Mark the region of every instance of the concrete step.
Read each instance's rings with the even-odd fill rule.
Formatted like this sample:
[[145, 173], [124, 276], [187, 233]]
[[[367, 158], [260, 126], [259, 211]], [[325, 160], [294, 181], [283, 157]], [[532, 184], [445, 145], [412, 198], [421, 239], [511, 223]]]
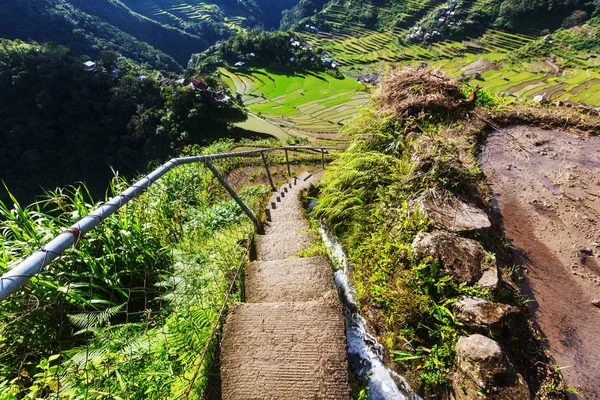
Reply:
[[301, 181], [307, 181], [312, 175], [311, 173], [307, 171], [303, 171], [303, 172], [296, 176], [297, 179]]
[[250, 303], [237, 305], [230, 311], [224, 328], [221, 353], [222, 399], [227, 400], [297, 399], [299, 400], [330, 399], [348, 400], [350, 393], [349, 389], [343, 312], [339, 302], [332, 300], [294, 303]]
[[306, 220], [305, 211], [298, 200], [296, 198], [296, 202], [288, 202], [284, 204], [280, 203], [277, 203], [276, 208], [269, 210], [270, 220], [272, 222], [295, 221]]
[[294, 256], [300, 251], [312, 245], [315, 241], [315, 237], [313, 233], [300, 233], [287, 232], [283, 233], [256, 236], [256, 243], [257, 257], [259, 261], [268, 261], [288, 258]]
[[260, 303], [303, 301], [315, 300], [324, 296], [327, 292], [335, 289], [331, 265], [327, 257], [312, 257], [308, 258], [295, 258], [284, 260], [278, 260], [258, 262], [254, 262], [248, 265], [245, 284], [247, 303]]
[[265, 235], [276, 234], [281, 234], [281, 232], [301, 233], [305, 233], [310, 227], [309, 222], [304, 219], [302, 220], [294, 221], [290, 221], [270, 222], [265, 228]]

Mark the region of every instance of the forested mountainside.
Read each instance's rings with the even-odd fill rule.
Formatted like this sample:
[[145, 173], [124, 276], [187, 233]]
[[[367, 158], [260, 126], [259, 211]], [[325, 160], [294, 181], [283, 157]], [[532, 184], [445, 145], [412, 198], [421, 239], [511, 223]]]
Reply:
[[40, 187], [49, 189], [86, 180], [95, 194], [104, 193], [113, 168], [126, 177], [132, 177], [134, 173], [145, 171], [150, 160], [163, 161], [187, 144], [206, 143], [227, 134], [227, 121], [244, 120], [244, 113], [220, 90], [220, 82], [210, 77], [196, 81], [198, 86], [205, 84], [208, 89], [201, 91], [189, 86], [190, 79], [176, 84], [177, 74], [165, 77], [158, 72], [145, 69], [111, 51], [103, 51], [93, 70], [86, 70], [81, 57], [65, 47], [4, 40], [0, 42], [0, 91], [2, 95], [0, 105], [0, 177], [18, 199], [29, 201], [43, 192]]
[[240, 28], [253, 29], [258, 28], [268, 30], [279, 27], [283, 11], [296, 5], [299, 0], [236, 0], [204, 1], [190, 0], [186, 2], [170, 0], [123, 0], [124, 4], [137, 12], [162, 23], [179, 27], [184, 30], [205, 37], [207, 30], [216, 29], [222, 33], [224, 29], [231, 35]]
[[[323, 30], [330, 30], [331, 26], [327, 21], [333, 12], [340, 26], [361, 26], [365, 28], [383, 30], [403, 26], [408, 23], [435, 18], [436, 23], [441, 16], [437, 9], [454, 4], [461, 8], [459, 19], [466, 23], [455, 24], [451, 29], [453, 35], [479, 33], [489, 27], [502, 28], [519, 31], [526, 31], [533, 26], [540, 29], [556, 29], [562, 25], [573, 26], [587, 20], [600, 10], [600, 2], [596, 0], [592, 1], [580, 0], [544, 0], [535, 2], [518, 0], [444, 1], [411, 1], [401, 2], [389, 0], [370, 1], [366, 0], [329, 1], [321, 0], [301, 0], [297, 6], [284, 13], [281, 29], [303, 29], [306, 24], [312, 24]], [[334, 12], [338, 7], [344, 7], [345, 12], [341, 14]]]
[[40, 42], [52, 42], [69, 47], [73, 50], [92, 56], [97, 55], [102, 50], [113, 50], [139, 62], [147, 62], [154, 67], [163, 70], [179, 70], [186, 65], [191, 53], [203, 50], [209, 46], [209, 42], [197, 36], [163, 25], [132, 12], [120, 2], [112, 0], [99, 0], [95, 1], [81, 0], [1, 0], [0, 5], [0, 18], [3, 22], [0, 26], [0, 38], [30, 40]]

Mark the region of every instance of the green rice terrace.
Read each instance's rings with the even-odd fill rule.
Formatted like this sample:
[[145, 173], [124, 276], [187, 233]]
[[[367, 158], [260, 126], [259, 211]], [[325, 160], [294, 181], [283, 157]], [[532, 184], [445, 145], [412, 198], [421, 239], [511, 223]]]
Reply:
[[489, 62], [490, 55], [486, 55], [481, 58], [469, 57], [463, 59], [438, 61], [432, 64], [445, 70], [450, 76], [459, 77], [466, 71], [477, 70], [481, 73], [481, 78], [473, 81], [482, 87], [497, 93], [503, 93], [519, 97], [527, 97], [544, 96], [547, 100], [598, 105], [600, 101], [600, 72], [595, 66], [587, 65], [562, 69], [550, 62], [540, 61], [528, 62], [510, 66], [499, 66]]
[[258, 69], [246, 71], [232, 71], [221, 69], [221, 73], [225, 82], [230, 86], [231, 90], [241, 95], [244, 102], [255, 116], [251, 116], [251, 123], [263, 126], [246, 127], [247, 129], [262, 130], [279, 137], [287, 135], [310, 138], [320, 144], [332, 143], [340, 139], [336, 134], [344, 123], [355, 116], [360, 106], [368, 102], [368, 95], [361, 90], [362, 86], [353, 78], [336, 79], [324, 73], [281, 73]]
[[158, 0], [130, 0], [125, 2], [130, 8], [157, 21], [167, 24], [173, 24], [174, 22], [185, 21], [200, 22], [198, 21], [217, 22], [222, 22], [231, 29], [238, 29], [246, 18], [243, 11], [237, 7], [224, 4], [217, 5], [213, 2], [209, 2], [193, 0], [178, 2], [166, 2]]
[[[471, 36], [464, 34], [451, 36], [427, 43], [406, 41], [407, 35], [413, 26], [418, 26], [448, 2], [438, 0], [412, 0], [403, 4], [404, 10], [388, 28], [380, 24], [370, 29], [358, 21], [348, 21], [349, 2], [330, 3], [319, 13], [330, 30], [319, 30], [309, 25], [300, 25], [298, 35], [311, 48], [320, 48], [346, 77], [341, 80], [320, 72], [287, 73], [255, 68], [245, 69], [221, 68], [221, 75], [232, 91], [239, 94], [251, 113], [250, 119], [242, 127], [271, 134], [281, 139], [289, 136], [309, 138], [313, 141], [329, 145], [344, 138], [336, 135], [342, 126], [357, 114], [361, 106], [367, 102], [373, 89], [371, 85], [363, 86], [358, 82], [363, 74], [385, 75], [399, 65], [418, 66], [424, 63], [430, 68], [440, 68], [450, 76], [498, 95], [533, 99], [542, 95], [542, 101], [564, 102], [569, 105], [576, 104], [595, 105], [599, 103], [600, 74], [598, 57], [590, 41], [596, 29], [595, 25], [559, 30], [547, 36], [538, 23], [508, 31], [497, 28], [484, 29], [481, 34]], [[480, 1], [469, 0], [457, 3], [466, 12], [482, 6]], [[395, 13], [390, 4], [374, 6], [369, 3], [368, 7], [379, 9], [379, 16]]]
[[[471, 82], [494, 92], [505, 92], [510, 95], [531, 97], [544, 94], [547, 99], [594, 104], [598, 104], [598, 56], [592, 52], [575, 52], [557, 61], [505, 62], [508, 55], [529, 45], [543, 43], [540, 29], [522, 27], [517, 34], [490, 28], [478, 37], [466, 37], [444, 40], [424, 45], [416, 43], [405, 44], [403, 40], [412, 26], [421, 22], [426, 14], [442, 6], [445, 2], [434, 0], [412, 0], [405, 4], [407, 13], [397, 20], [394, 28], [378, 31], [364, 28], [357, 24], [347, 23], [343, 17], [347, 6], [342, 2], [331, 5], [324, 12], [327, 23], [334, 28], [332, 32], [306, 32], [302, 35], [308, 41], [335, 55], [335, 61], [346, 69], [358, 74], [376, 70], [384, 72], [389, 69], [389, 63], [400, 63], [418, 66], [422, 61], [444, 70], [453, 77], [459, 77], [464, 74], [469, 77], [478, 72], [482, 74], [481, 80]], [[477, 2], [467, 1], [459, 3], [465, 9], [475, 6]], [[476, 66], [467, 67], [477, 61]], [[560, 53], [558, 47], [552, 49]]]

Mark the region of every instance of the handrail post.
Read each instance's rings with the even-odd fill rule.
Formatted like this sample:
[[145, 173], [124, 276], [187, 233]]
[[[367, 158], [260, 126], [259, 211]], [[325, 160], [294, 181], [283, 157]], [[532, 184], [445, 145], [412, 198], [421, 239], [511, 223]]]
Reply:
[[[260, 153], [263, 159], [273, 190], [275, 189], [264, 153], [271, 151], [280, 151], [281, 148], [263, 148], [244, 151], [175, 158], [164, 164], [115, 197], [86, 216], [82, 218], [68, 229], [57, 236], [40, 249], [3, 274], [0, 278], [0, 302], [7, 298], [21, 287], [32, 277], [58, 257], [68, 248], [77, 243], [80, 238], [130, 201], [147, 190], [151, 185], [176, 166], [204, 162], [226, 189], [242, 209], [252, 220], [259, 234], [264, 234], [264, 228], [261, 222], [256, 218], [210, 161], [211, 160], [239, 157], [255, 156]], [[325, 168], [324, 157], [325, 150], [346, 150], [332, 147], [320, 147], [297, 146], [284, 148], [288, 165], [288, 174], [292, 175], [287, 150], [305, 149], [313, 151], [321, 151], [321, 159], [322, 167]]]
[[277, 191], [277, 190], [272, 179], [272, 178], [268, 165], [266, 158], [264, 154], [264, 151], [261, 151], [261, 155], [264, 165], [268, 178], [269, 181], [273, 192]]
[[291, 177], [291, 172], [289, 160], [288, 155], [288, 149], [286, 148], [285, 150], [284, 148], [286, 161], [288, 172], [288, 176]]
[[253, 222], [255, 226], [256, 230], [259, 234], [264, 234], [264, 228], [262, 224], [256, 217], [252, 212], [241, 199], [235, 191], [212, 163], [209, 159], [205, 160], [205, 165], [210, 169], [213, 174], [219, 181], [236, 202]]

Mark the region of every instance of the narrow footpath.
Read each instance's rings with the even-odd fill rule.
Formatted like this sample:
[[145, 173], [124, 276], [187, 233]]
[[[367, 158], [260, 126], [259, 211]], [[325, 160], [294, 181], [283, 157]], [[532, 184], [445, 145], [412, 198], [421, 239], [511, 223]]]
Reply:
[[343, 312], [333, 280], [332, 267], [327, 257], [294, 257], [315, 242], [315, 236], [307, 231], [310, 224], [306, 221], [300, 199], [300, 192], [319, 180], [305, 172], [283, 186], [273, 195], [269, 209], [270, 221], [265, 233], [257, 238], [257, 260], [248, 266], [245, 280], [246, 302], [235, 306], [230, 312], [225, 323], [221, 351], [222, 398], [226, 400], [281, 399], [349, 399], [347, 356]]

